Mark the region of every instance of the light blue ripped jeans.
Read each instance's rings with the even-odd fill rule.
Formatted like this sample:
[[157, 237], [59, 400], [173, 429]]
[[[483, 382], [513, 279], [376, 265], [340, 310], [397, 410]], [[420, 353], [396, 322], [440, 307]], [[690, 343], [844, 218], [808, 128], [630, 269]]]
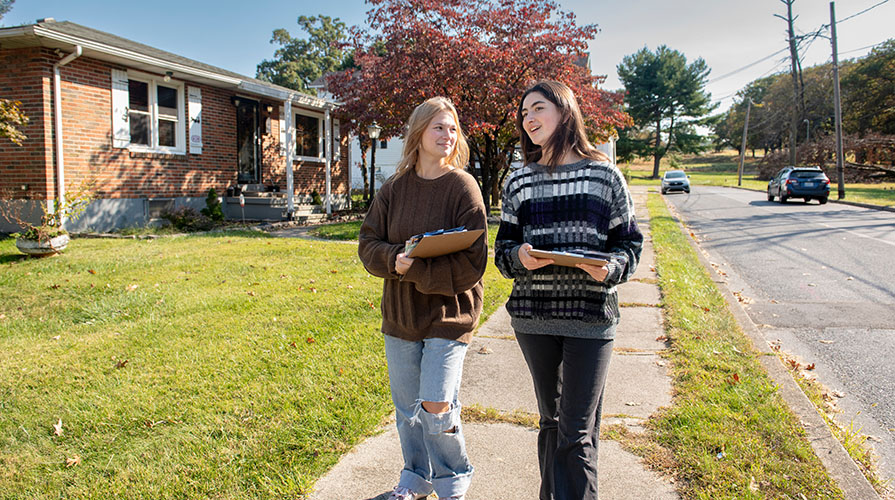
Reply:
[[[468, 345], [457, 341], [435, 338], [414, 342], [384, 335], [391, 391], [396, 410], [396, 421], [404, 462], [399, 484], [418, 494], [429, 494], [434, 490], [439, 498], [464, 495], [470, 484], [474, 469], [468, 461], [460, 418], [461, 406], [458, 399], [463, 363]], [[451, 402], [451, 409], [445, 413], [431, 414], [421, 407], [423, 402]]]

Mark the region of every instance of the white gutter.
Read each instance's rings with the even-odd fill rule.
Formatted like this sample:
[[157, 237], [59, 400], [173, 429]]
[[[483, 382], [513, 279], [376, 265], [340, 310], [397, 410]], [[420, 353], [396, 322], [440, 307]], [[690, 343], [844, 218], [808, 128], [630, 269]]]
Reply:
[[107, 45], [78, 37], [70, 36], [36, 26], [34, 26], [34, 34], [41, 37], [80, 46], [87, 49], [152, 65], [167, 68], [176, 72], [206, 78], [228, 84], [238, 86], [243, 80], [239, 78], [232, 77], [182, 64]]
[[331, 174], [332, 154], [332, 123], [330, 106], [326, 106], [325, 109], [325, 159], [325, 205], [327, 216], [332, 216]]
[[[74, 52], [66, 56], [53, 65], [54, 78], [53, 83], [55, 136], [57, 175], [57, 197], [58, 201], [57, 208], [62, 207], [65, 202], [64, 164], [63, 141], [62, 112], [61, 107], [62, 102], [61, 97], [61, 84], [60, 67], [66, 65], [83, 54], [81, 45], [75, 45]], [[63, 228], [65, 223], [65, 217], [61, 221]], [[48, 207], [52, 210], [52, 206]]]
[[284, 123], [286, 130], [286, 179], [287, 185], [286, 189], [287, 195], [287, 216], [291, 221], [295, 213], [294, 196], [294, 179], [293, 166], [295, 147], [293, 140], [294, 134], [292, 107], [292, 100], [287, 100], [284, 105]]

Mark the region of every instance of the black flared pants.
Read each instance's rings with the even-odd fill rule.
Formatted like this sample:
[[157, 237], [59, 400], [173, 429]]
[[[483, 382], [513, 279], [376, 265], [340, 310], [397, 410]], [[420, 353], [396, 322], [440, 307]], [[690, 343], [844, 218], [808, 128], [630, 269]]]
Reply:
[[603, 393], [613, 346], [613, 340], [588, 339], [541, 334], [524, 334], [516, 332], [516, 336], [532, 376], [540, 415], [540, 429], [538, 439], [538, 452], [541, 477], [540, 500], [598, 500], [597, 467], [599, 438]]

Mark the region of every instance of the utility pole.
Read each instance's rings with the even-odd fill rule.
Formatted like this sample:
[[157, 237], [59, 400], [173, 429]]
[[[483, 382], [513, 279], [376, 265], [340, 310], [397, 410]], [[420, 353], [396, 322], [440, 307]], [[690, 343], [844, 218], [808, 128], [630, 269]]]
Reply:
[[751, 97], [747, 97], [747, 108], [746, 113], [741, 147], [738, 170], [738, 186], [741, 186], [742, 182], [742, 177], [744, 165], [744, 158], [746, 146], [748, 126], [751, 107], [752, 101]]
[[841, 106], [838, 56], [836, 27], [834, 2], [830, 2], [831, 32], [832, 51], [834, 90], [835, 128], [836, 136], [836, 157], [838, 184], [838, 199], [845, 199], [844, 174], [844, 163], [842, 139]]
[[790, 123], [790, 164], [796, 166], [796, 150], [798, 119], [799, 111], [800, 107], [798, 74], [797, 69], [799, 63], [793, 25], [794, 19], [792, 15], [792, 5], [795, 0], [781, 0], [787, 7], [787, 17], [785, 18], [776, 14], [774, 15], [788, 22], [788, 38], [791, 60], [791, 69], [793, 85], [793, 100]]

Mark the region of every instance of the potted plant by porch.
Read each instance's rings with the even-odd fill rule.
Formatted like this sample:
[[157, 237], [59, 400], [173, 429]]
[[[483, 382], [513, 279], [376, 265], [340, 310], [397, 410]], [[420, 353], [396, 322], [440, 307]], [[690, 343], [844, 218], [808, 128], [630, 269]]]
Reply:
[[22, 214], [25, 200], [15, 206], [21, 210], [12, 210], [7, 213], [3, 214], [6, 219], [16, 223], [23, 229], [11, 235], [16, 238], [16, 246], [22, 253], [35, 257], [41, 257], [55, 255], [66, 248], [70, 240], [68, 232], [63, 226], [63, 220], [75, 220], [79, 217], [94, 198], [94, 192], [91, 184], [83, 183], [79, 188], [67, 194], [64, 201], [54, 200], [51, 205], [40, 204], [43, 213], [38, 224], [34, 224], [25, 220]]

